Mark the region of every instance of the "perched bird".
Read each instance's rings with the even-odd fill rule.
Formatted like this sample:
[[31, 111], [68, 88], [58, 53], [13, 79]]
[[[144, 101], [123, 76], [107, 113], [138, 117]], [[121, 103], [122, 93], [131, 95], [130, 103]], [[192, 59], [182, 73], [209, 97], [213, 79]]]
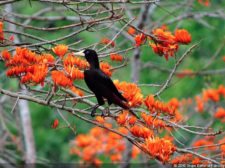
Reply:
[[74, 54], [78, 56], [85, 56], [86, 59], [90, 65], [89, 69], [84, 71], [84, 78], [86, 83], [88, 87], [95, 95], [97, 99], [98, 103], [98, 104], [93, 107], [91, 114], [91, 116], [94, 116], [97, 108], [100, 106], [104, 105], [105, 103], [104, 99], [107, 99], [109, 105], [113, 104], [112, 103], [121, 107], [124, 109], [129, 110], [134, 116], [139, 117], [132, 111], [131, 111], [126, 99], [125, 99], [117, 89], [116, 87], [110, 78], [101, 70], [99, 66], [99, 62], [97, 53], [94, 50], [88, 49], [75, 53]]

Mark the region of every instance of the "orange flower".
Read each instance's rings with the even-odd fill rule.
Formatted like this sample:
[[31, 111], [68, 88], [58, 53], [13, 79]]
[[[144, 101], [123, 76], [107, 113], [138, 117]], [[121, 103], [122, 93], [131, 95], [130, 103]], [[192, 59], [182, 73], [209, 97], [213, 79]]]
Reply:
[[194, 165], [198, 165], [201, 164], [201, 159], [197, 157], [195, 157], [192, 161], [193, 166]]
[[108, 45], [108, 44], [112, 46], [113, 48], [115, 46], [115, 42], [107, 38], [102, 38], [100, 43], [103, 44]]
[[178, 99], [177, 98], [173, 98], [169, 100], [171, 101], [168, 102], [168, 106], [170, 106], [174, 108], [176, 111], [179, 107], [179, 103], [180, 104]]
[[119, 91], [121, 91], [123, 96], [128, 100], [128, 104], [132, 107], [140, 106], [141, 105], [143, 100], [143, 96], [140, 89], [136, 84], [132, 83], [122, 82], [117, 81], [119, 80], [115, 80], [113, 81]]
[[175, 32], [175, 39], [178, 43], [185, 44], [189, 44], [190, 43], [192, 39], [190, 34], [187, 30], [183, 29], [176, 29]]
[[33, 66], [32, 81], [38, 84], [39, 83], [45, 82], [44, 81], [44, 80], [47, 74], [48, 69], [46, 65], [35, 65]]
[[64, 68], [66, 72], [67, 72], [71, 79], [75, 80], [78, 79], [83, 79], [84, 77], [84, 73], [77, 68], [73, 66], [68, 66]]
[[2, 58], [6, 61], [10, 60], [11, 56], [11, 55], [8, 50], [4, 49], [6, 50], [3, 50], [1, 54], [2, 54]]
[[169, 115], [173, 115], [173, 116], [175, 115], [175, 111], [176, 111], [175, 107], [171, 106], [167, 103], [161, 102], [159, 100], [155, 100], [153, 95], [148, 95], [150, 96], [147, 96], [145, 100], [144, 99], [145, 104], [149, 111], [151, 111], [153, 113], [158, 112], [156, 113], [162, 112]]
[[175, 165], [180, 164], [190, 163], [190, 161], [192, 158], [192, 154], [184, 154], [179, 156], [178, 156], [174, 158], [171, 160], [171, 164]]
[[225, 157], [225, 145], [221, 145], [221, 148], [220, 146], [222, 156]]
[[[213, 139], [209, 139], [211, 138], [207, 139], [207, 136], [206, 138], [197, 140], [193, 145], [193, 147], [196, 147], [208, 145], [214, 145]], [[205, 147], [205, 150], [216, 150], [216, 146], [211, 146], [209, 147]]]
[[137, 35], [136, 35], [134, 39], [136, 44], [134, 45], [137, 47], [138, 47], [144, 43], [145, 43], [146, 39], [146, 36], [142, 33]]
[[3, 25], [3, 22], [0, 22], [0, 41], [3, 41], [4, 39]]
[[123, 56], [115, 53], [111, 53], [110, 55], [110, 59], [113, 61], [122, 61], [123, 60]]
[[92, 162], [94, 159], [96, 152], [93, 148], [89, 147], [87, 149], [86, 147], [83, 151], [82, 159], [86, 162], [88, 162], [92, 163]]
[[143, 145], [145, 149], [149, 152], [150, 155], [156, 158], [164, 163], [169, 161], [170, 157], [174, 152], [176, 149], [176, 148], [172, 143], [171, 141], [164, 138], [161, 138], [157, 137], [155, 138], [150, 138], [146, 139], [144, 145]]
[[82, 97], [83, 95], [84, 97], [84, 92], [83, 91], [79, 89], [74, 86], [70, 87], [70, 90], [74, 92], [76, 94]]
[[57, 56], [62, 57], [65, 55], [68, 50], [68, 46], [61, 44], [58, 45], [52, 48], [52, 50]]
[[209, 90], [204, 90], [203, 93], [203, 99], [204, 101], [208, 101], [209, 99], [215, 102], [218, 102], [220, 98], [217, 90], [215, 89], [207, 89]]
[[171, 58], [177, 51], [179, 46], [178, 45], [175, 40], [175, 36], [170, 32], [168, 31], [164, 28], [157, 28], [152, 31], [152, 34], [158, 39], [154, 40], [154, 43], [150, 42], [149, 44], [152, 48], [155, 53], [161, 56], [162, 56], [163, 54], [167, 61], [170, 55]]
[[10, 57], [9, 53], [5, 52], [5, 59], [7, 56], [8, 62], [7, 60], [6, 65], [8, 68], [7, 72], [7, 76], [17, 76], [21, 78], [21, 83], [27, 83], [32, 82], [36, 84], [44, 84], [45, 77], [47, 76], [48, 68], [47, 64], [46, 63], [54, 61], [54, 57], [49, 55], [44, 55], [40, 56], [26, 48], [16, 48], [16, 52], [14, 56]]
[[138, 147], [134, 146], [133, 145], [132, 150], [131, 156], [133, 159], [136, 158], [141, 152], [141, 151]]
[[128, 121], [130, 125], [134, 125], [136, 123], [137, 119], [136, 117], [132, 115], [132, 117], [131, 115]]
[[55, 61], [54, 55], [53, 57], [51, 54], [44, 53], [43, 55], [42, 53], [42, 55], [38, 57], [38, 62], [41, 63], [53, 65]]
[[21, 66], [15, 66], [11, 68], [10, 68], [6, 71], [6, 75], [10, 77], [13, 76], [18, 76], [25, 72], [26, 72], [26, 68]]
[[59, 120], [57, 119], [55, 119], [52, 124], [51, 126], [54, 130], [55, 129], [57, 128], [59, 124]]
[[225, 62], [225, 56], [223, 56], [222, 60]]
[[170, 31], [167, 31], [167, 29], [161, 28], [157, 28], [153, 30], [152, 33], [157, 37], [157, 41], [159, 41], [159, 43], [164, 45], [169, 44], [174, 44], [175, 42], [175, 38]]
[[112, 74], [111, 68], [113, 68], [106, 62], [101, 62], [100, 64], [100, 68], [106, 75], [111, 76]]
[[122, 157], [123, 156], [119, 153], [115, 154], [114, 154], [110, 156], [111, 161], [113, 162], [117, 162], [121, 161]]
[[64, 67], [71, 66], [69, 67], [73, 67], [74, 65], [81, 69], [84, 69], [88, 67], [89, 66], [88, 62], [76, 56], [71, 55], [73, 54], [68, 54], [67, 57], [66, 56], [63, 60]]
[[129, 132], [125, 127], [119, 127], [118, 130], [120, 133], [127, 135]]
[[201, 96], [196, 96], [195, 98], [197, 107], [196, 108], [197, 111], [199, 112], [203, 112], [204, 110], [204, 100], [203, 102], [202, 98], [199, 97]]
[[141, 116], [145, 122], [148, 126], [153, 126], [155, 129], [155, 127], [158, 128], [164, 128], [166, 125], [167, 124], [163, 121], [159, 119], [155, 118], [153, 118], [153, 117], [146, 114], [147, 113], [142, 113]]
[[106, 121], [105, 120], [103, 117], [99, 116], [98, 115], [95, 119], [96, 121], [102, 124]]
[[206, 6], [207, 8], [210, 4], [210, 0], [198, 0], [198, 2], [202, 5]]
[[133, 35], [137, 32], [136, 31], [133, 27], [129, 27], [128, 30], [128, 34]]
[[38, 58], [37, 54], [33, 52], [26, 48], [18, 48], [20, 47], [16, 48], [16, 52], [14, 56], [6, 63], [6, 66], [21, 66], [25, 67], [37, 63], [38, 59], [36, 58]]
[[222, 119], [222, 122], [225, 122], [225, 109], [221, 107], [219, 107], [214, 115], [216, 117], [214, 118]]
[[220, 85], [217, 90], [218, 94], [225, 97], [225, 86], [224, 85]]
[[84, 147], [88, 146], [90, 143], [91, 145], [92, 139], [87, 135], [80, 134], [80, 136], [79, 134], [76, 138], [76, 142], [75, 140], [76, 145], [83, 148]]
[[[125, 139], [121, 136], [105, 129], [100, 128], [98, 127], [94, 127], [85, 135], [83, 134], [79, 135], [75, 138], [75, 142], [73, 148], [72, 146], [71, 154], [74, 154], [79, 156], [82, 160], [84, 162], [93, 166], [94, 163], [99, 155], [104, 155], [104, 157], [109, 157], [113, 162], [117, 162], [121, 161], [122, 157], [121, 153], [126, 149], [126, 143]], [[127, 129], [123, 127], [118, 127], [118, 131], [126, 135], [128, 134], [128, 133]], [[133, 149], [132, 153], [134, 153], [131, 155], [137, 156], [139, 153], [138, 149]], [[101, 117], [96, 117], [96, 121], [97, 119], [98, 121], [106, 124], [103, 118]]]
[[144, 138], [148, 138], [153, 136], [153, 131], [152, 131], [146, 127], [135, 125], [134, 126], [130, 128], [130, 131], [134, 136]]
[[155, 53], [161, 56], [162, 56], [163, 54], [167, 61], [169, 57], [173, 57], [175, 53], [175, 51], [176, 53], [179, 47], [177, 44], [170, 44], [166, 46], [162, 46], [164, 45], [157, 43], [159, 44], [152, 43], [150, 42], [149, 44], [152, 48]]
[[119, 114], [119, 115], [116, 120], [119, 125], [125, 125], [126, 122], [128, 118], [128, 111], [123, 111], [123, 113]]
[[175, 75], [179, 78], [190, 77], [194, 77], [194, 74], [192, 70], [188, 69], [185, 69]]
[[129, 27], [127, 31], [128, 34], [133, 35], [137, 32], [136, 31], [133, 27]]
[[71, 87], [72, 85], [72, 80], [70, 78], [66, 77], [64, 73], [61, 71], [59, 71], [55, 70], [51, 72], [52, 79], [55, 84], [63, 87]]

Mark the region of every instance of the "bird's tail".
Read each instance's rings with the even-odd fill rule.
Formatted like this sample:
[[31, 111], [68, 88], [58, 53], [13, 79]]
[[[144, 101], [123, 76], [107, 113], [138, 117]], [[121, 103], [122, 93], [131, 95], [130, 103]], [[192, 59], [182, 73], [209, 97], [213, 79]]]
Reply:
[[138, 115], [133, 112], [128, 104], [128, 103], [125, 102], [120, 99], [115, 95], [114, 96], [114, 100], [115, 102], [114, 103], [118, 105], [124, 109], [129, 111], [132, 115], [139, 119], [140, 119], [139, 116], [136, 116]]
[[132, 110], [131, 109], [128, 104], [128, 103], [121, 102], [120, 106], [126, 110], [127, 110], [134, 116], [139, 119], [141, 118]]

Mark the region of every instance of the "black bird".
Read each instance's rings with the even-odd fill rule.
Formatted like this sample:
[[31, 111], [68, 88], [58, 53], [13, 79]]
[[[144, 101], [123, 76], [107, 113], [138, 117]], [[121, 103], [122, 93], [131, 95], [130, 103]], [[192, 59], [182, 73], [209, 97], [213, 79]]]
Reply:
[[91, 114], [92, 117], [95, 116], [96, 109], [100, 106], [104, 105], [105, 103], [104, 98], [107, 99], [109, 105], [113, 104], [112, 103], [121, 107], [124, 109], [129, 110], [134, 116], [139, 117], [132, 111], [131, 111], [127, 103], [127, 101], [121, 94], [117, 89], [116, 87], [110, 78], [101, 70], [99, 66], [99, 62], [97, 53], [93, 50], [89, 49], [85, 49], [85, 50], [75, 53], [74, 54], [78, 56], [85, 56], [86, 59], [90, 65], [89, 69], [84, 71], [84, 78], [86, 83], [88, 87], [95, 95], [97, 99], [98, 103], [98, 104], [93, 107]]

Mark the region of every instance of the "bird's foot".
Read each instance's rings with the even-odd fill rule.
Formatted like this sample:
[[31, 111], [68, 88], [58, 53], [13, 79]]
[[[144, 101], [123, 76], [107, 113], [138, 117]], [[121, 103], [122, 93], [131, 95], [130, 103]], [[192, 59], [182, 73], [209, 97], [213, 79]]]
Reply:
[[99, 106], [98, 104], [94, 106], [91, 112], [91, 116], [94, 117], [97, 109]]
[[95, 117], [96, 109], [93, 109], [91, 112], [91, 117]]

